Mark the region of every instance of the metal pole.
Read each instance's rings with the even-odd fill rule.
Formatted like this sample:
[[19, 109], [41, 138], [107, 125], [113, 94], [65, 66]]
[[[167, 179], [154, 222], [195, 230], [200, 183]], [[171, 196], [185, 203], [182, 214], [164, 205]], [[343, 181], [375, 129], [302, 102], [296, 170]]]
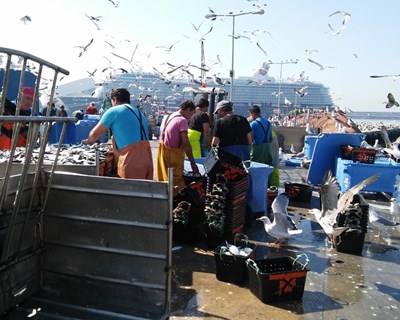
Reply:
[[233, 22], [232, 27], [232, 62], [230, 74], [231, 78], [230, 96], [230, 100], [233, 101], [233, 97], [234, 77], [234, 50], [235, 32], [235, 17], [233, 14], [232, 19]]
[[279, 79], [278, 94], [278, 116], [282, 115], [281, 114], [280, 103], [280, 99], [281, 93], [280, 95], [281, 90], [282, 78], [282, 72], [283, 62], [280, 62], [280, 75]]

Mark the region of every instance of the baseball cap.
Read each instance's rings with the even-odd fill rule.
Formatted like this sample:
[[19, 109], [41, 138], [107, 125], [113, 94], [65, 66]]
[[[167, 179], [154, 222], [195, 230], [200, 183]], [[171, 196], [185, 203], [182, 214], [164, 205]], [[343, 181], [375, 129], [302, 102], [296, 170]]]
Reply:
[[223, 100], [219, 102], [218, 103], [215, 109], [214, 114], [218, 112], [221, 109], [226, 109], [224, 108], [229, 109], [227, 108], [232, 109], [233, 103], [231, 101], [225, 100]]
[[33, 89], [35, 88], [29, 87], [23, 87], [21, 90], [21, 91], [24, 95], [28, 97], [33, 98], [35, 90]]

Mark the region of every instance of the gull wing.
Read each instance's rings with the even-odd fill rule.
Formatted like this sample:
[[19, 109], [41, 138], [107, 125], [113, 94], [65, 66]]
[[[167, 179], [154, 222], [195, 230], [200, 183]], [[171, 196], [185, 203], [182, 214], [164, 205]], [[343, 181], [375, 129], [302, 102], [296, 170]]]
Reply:
[[331, 170], [328, 170], [325, 174], [323, 180], [320, 191], [321, 207], [321, 216], [323, 218], [328, 211], [336, 211], [338, 203], [339, 187], [338, 183], [336, 179], [333, 175]]
[[381, 174], [377, 173], [364, 180], [352, 187], [341, 195], [338, 201], [337, 208], [338, 208], [338, 212], [344, 212], [348, 207], [353, 199], [354, 195], [358, 194], [361, 190], [370, 184], [376, 181], [380, 175]]
[[308, 57], [308, 61], [316, 65], [320, 68], [324, 68], [323, 65], [322, 65], [319, 63], [309, 58]]
[[289, 202], [289, 198], [287, 193], [281, 193], [277, 195], [272, 204], [271, 207], [273, 213], [283, 213], [287, 214], [287, 209]]
[[277, 212], [273, 214], [274, 216], [274, 221], [276, 226], [278, 226], [284, 230], [293, 229], [293, 222], [289, 220], [287, 215], [285, 213], [279, 212]]

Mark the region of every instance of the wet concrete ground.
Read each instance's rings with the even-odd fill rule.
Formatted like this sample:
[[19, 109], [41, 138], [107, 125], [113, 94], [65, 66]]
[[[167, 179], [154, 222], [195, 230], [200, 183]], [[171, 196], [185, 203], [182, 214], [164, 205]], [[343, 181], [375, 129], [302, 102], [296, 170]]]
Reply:
[[[238, 285], [217, 280], [214, 254], [203, 237], [194, 244], [174, 243], [175, 249], [173, 254], [172, 299], [172, 308], [171, 319], [400, 319], [400, 227], [387, 227], [381, 230], [369, 225], [361, 255], [341, 253], [331, 248], [322, 229], [307, 212], [309, 208], [318, 207], [319, 199], [314, 191], [311, 202], [305, 204], [289, 203], [289, 212], [301, 211], [303, 215], [300, 227], [304, 233], [291, 237], [287, 244], [279, 247], [269, 244], [275, 240], [267, 235], [261, 222], [254, 221], [252, 226], [246, 228], [242, 231], [252, 242], [257, 244], [256, 259], [274, 256], [288, 256], [295, 257], [304, 253], [309, 260], [304, 292], [301, 300], [290, 300], [266, 304], [262, 302], [250, 291], [248, 279], [244, 284]], [[281, 181], [301, 182], [301, 178], [306, 176], [304, 169], [283, 166], [281, 172]], [[372, 195], [368, 200], [378, 213], [390, 218], [389, 203]], [[300, 259], [305, 262], [304, 255]]]

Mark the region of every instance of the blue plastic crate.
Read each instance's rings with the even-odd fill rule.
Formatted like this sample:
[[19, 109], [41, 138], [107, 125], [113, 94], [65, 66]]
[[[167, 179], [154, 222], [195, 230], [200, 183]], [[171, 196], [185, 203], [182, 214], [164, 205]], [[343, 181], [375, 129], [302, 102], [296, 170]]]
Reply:
[[318, 137], [318, 135], [306, 135], [304, 139], [304, 155], [306, 158], [311, 160], [312, 158], [315, 147]]
[[[91, 130], [95, 127], [98, 122], [98, 120], [94, 118], [91, 118], [87, 120], [79, 120], [76, 124], [76, 143], [80, 144], [82, 140], [87, 139], [88, 136]], [[107, 133], [104, 133], [103, 135], [98, 138], [98, 142], [104, 143], [107, 142], [108, 138], [107, 137]]]
[[388, 158], [377, 158], [374, 164], [362, 163], [357, 162], [355, 163], [351, 160], [337, 158], [336, 176], [342, 192], [347, 190], [358, 183], [371, 176], [377, 173], [380, 173], [380, 177], [373, 183], [365, 187], [362, 191], [377, 192], [385, 192], [391, 195], [394, 194], [396, 186], [396, 176], [400, 174], [400, 164]]
[[360, 145], [363, 140], [364, 140], [365, 134], [359, 133], [323, 133], [318, 135], [315, 146], [310, 166], [308, 172], [307, 183], [317, 185], [321, 184], [324, 176], [327, 171], [330, 170], [335, 173], [336, 167], [336, 158], [341, 157], [342, 151], [341, 145]]
[[[54, 144], [58, 143], [61, 135], [62, 128], [64, 123], [62, 122], [54, 122], [51, 127], [50, 130], [49, 134], [48, 141], [50, 144]], [[75, 144], [76, 142], [76, 128], [75, 123], [68, 123], [67, 126], [63, 141], [61, 142], [64, 144]]]

